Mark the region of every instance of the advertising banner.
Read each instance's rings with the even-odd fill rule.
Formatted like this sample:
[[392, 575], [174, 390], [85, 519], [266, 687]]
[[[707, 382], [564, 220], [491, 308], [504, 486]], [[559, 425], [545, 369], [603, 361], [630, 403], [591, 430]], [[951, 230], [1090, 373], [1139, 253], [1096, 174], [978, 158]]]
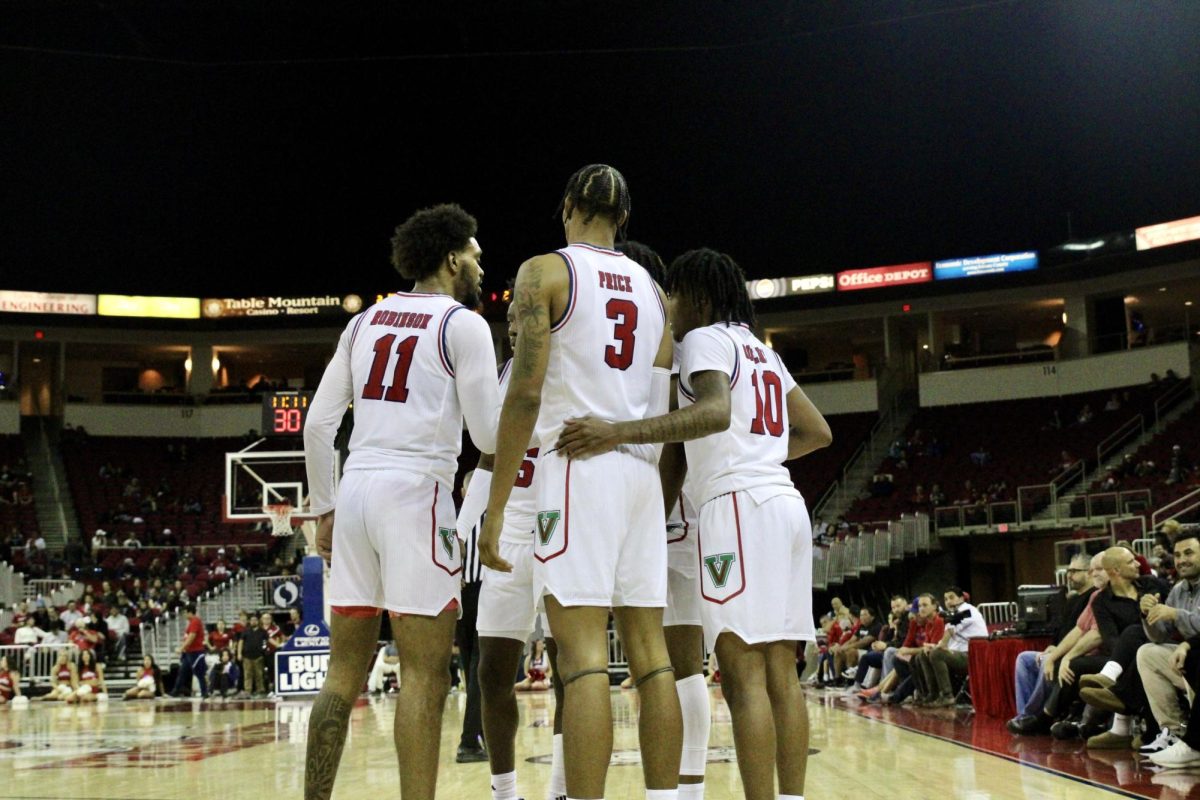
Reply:
[[102, 316], [153, 318], [198, 319], [200, 315], [200, 302], [198, 298], [111, 295], [101, 293], [98, 297], [98, 313]]
[[1135, 232], [1136, 246], [1138, 251], [1176, 244], [1200, 239], [1200, 215], [1190, 218], [1137, 228]]
[[940, 280], [999, 274], [1033, 270], [1038, 267], [1038, 254], [1034, 251], [941, 260], [934, 262], [935, 279]]
[[892, 286], [926, 283], [932, 281], [932, 262], [916, 262], [915, 263], [848, 270], [837, 273], [837, 291], [849, 291], [882, 288]]
[[0, 291], [0, 313], [70, 314], [75, 315], [95, 315], [97, 311], [97, 295], [52, 293], [21, 291]]
[[747, 288], [751, 299], [767, 299], [788, 296], [830, 292], [835, 290], [835, 276], [831, 274], [816, 274], [804, 276], [773, 278], [747, 281]]
[[343, 297], [334, 295], [294, 297], [204, 298], [201, 303], [203, 317], [210, 319], [249, 317], [320, 316], [343, 317], [357, 313], [364, 307], [361, 296], [351, 294]]

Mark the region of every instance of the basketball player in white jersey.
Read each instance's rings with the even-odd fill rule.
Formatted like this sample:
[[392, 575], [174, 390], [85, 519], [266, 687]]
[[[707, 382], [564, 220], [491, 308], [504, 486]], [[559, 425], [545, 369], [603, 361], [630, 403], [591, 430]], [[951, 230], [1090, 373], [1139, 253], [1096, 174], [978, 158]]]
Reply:
[[534, 550], [534, 594], [543, 599], [558, 648], [558, 669], [565, 687], [563, 722], [567, 796], [573, 800], [602, 798], [612, 746], [612, 722], [607, 669], [607, 620], [611, 606], [641, 695], [639, 731], [648, 799], [675, 800], [681, 741], [680, 711], [662, 631], [662, 614], [666, 593], [666, 546], [662, 530], [664, 511], [654, 446], [627, 447], [586, 462], [575, 462], [552, 450], [564, 419], [589, 414], [616, 421], [638, 419], [666, 411], [672, 349], [662, 293], [640, 266], [612, 248], [629, 215], [629, 194], [624, 178], [611, 166], [590, 164], [569, 180], [560, 210], [568, 247], [523, 263], [515, 287], [518, 339], [498, 434], [494, 477], [479, 546], [482, 563], [505, 572], [513, 568], [498, 552], [506, 505], [532, 435], [541, 449], [536, 482], [538, 501]]
[[[499, 541], [500, 556], [514, 567], [510, 573], [484, 567], [478, 606], [477, 628], [480, 648], [478, 679], [481, 693], [483, 730], [491, 772], [492, 800], [516, 800], [515, 741], [519, 719], [513, 676], [521, 664], [525, 644], [534, 630], [537, 605], [532, 580], [534, 531], [537, 506], [534, 485], [540, 448], [532, 444], [525, 453], [505, 510], [504, 526]], [[466, 539], [472, 527], [478, 524], [488, 501], [494, 464], [493, 454], [481, 454], [459, 514], [458, 525], [460, 537]], [[508, 310], [508, 338], [515, 351], [517, 338], [516, 307], [511, 304]], [[512, 363], [511, 358], [500, 370], [500, 393], [507, 392]]]
[[[568, 422], [556, 444], [573, 458], [585, 459], [624, 443], [685, 442], [688, 476], [700, 511], [697, 538], [702, 600], [701, 611], [706, 642], [717, 653], [731, 713], [741, 776], [747, 800], [774, 800], [776, 767], [781, 798], [803, 798], [808, 741], [807, 715], [795, 667], [796, 642], [815, 639], [811, 605], [811, 537], [808, 511], [782, 462], [828, 445], [832, 439], [827, 423], [791, 378], [778, 355], [752, 334], [753, 314], [741, 269], [727, 256], [707, 249], [686, 253], [671, 264], [667, 280], [675, 336], [681, 337], [679, 409], [658, 418], [615, 424], [593, 418]], [[680, 477], [663, 476], [670, 485]]]
[[[709, 693], [703, 673], [704, 645], [700, 606], [701, 601], [696, 543], [697, 516], [687, 485], [663, 500], [669, 510], [666, 523], [668, 554], [667, 602], [663, 617], [664, 633], [681, 707], [683, 734], [679, 782], [679, 800], [702, 800], [711, 720]], [[630, 241], [618, 245], [618, 249], [643, 266], [659, 286], [664, 285], [666, 269], [661, 258], [653, 249], [642, 243]], [[661, 468], [669, 472], [684, 459], [682, 444], [675, 443], [665, 446], [661, 459]], [[677, 391], [679, 347], [675, 344], [672, 371], [672, 394]], [[672, 396], [671, 409], [677, 407]]]
[[[386, 608], [399, 651], [402, 680], [396, 712], [395, 738], [403, 797], [432, 800], [435, 789], [442, 717], [463, 566], [451, 495], [464, 418], [475, 445], [483, 452], [493, 451], [499, 399], [492, 342], [487, 322], [471, 310], [478, 305], [482, 272], [474, 218], [454, 204], [419, 211], [395, 230], [392, 261], [402, 277], [415, 281], [412, 291], [392, 295], [350, 320], [312, 402], [304, 433], [311, 506], [318, 518], [317, 547], [331, 566], [327, 590], [331, 611], [331, 655], [327, 677], [310, 716], [305, 781], [305, 800], [329, 798], [345, 740], [351, 708], [360, 693], [378, 637], [380, 613]], [[342, 482], [333, 498], [334, 436], [348, 404], [353, 403], [355, 422]]]

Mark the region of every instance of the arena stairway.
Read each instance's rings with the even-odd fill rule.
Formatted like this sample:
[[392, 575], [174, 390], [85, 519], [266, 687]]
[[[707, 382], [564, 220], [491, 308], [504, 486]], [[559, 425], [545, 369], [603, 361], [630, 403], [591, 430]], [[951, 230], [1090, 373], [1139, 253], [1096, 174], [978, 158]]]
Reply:
[[56, 447], [52, 446], [50, 434], [43, 418], [27, 417], [22, 420], [22, 437], [33, 478], [33, 492], [39, 528], [50, 550], [59, 551], [70, 541], [82, 541], [73, 502], [68, 487], [64, 465]]

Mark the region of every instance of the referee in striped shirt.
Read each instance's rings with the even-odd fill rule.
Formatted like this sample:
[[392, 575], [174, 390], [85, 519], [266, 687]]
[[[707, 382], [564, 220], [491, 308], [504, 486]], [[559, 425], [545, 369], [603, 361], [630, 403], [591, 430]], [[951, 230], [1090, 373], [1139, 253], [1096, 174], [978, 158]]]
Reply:
[[[462, 668], [467, 695], [462, 732], [456, 758], [457, 763], [483, 762], [487, 760], [487, 754], [481, 744], [482, 737], [481, 699], [477, 673], [479, 658], [478, 636], [476, 627], [483, 568], [478, 556], [477, 540], [483, 517], [473, 521], [468, 534], [463, 524], [458, 529], [465, 534], [463, 584], [461, 596], [462, 614], [457, 623], [456, 637], [459, 647], [459, 660]], [[461, 495], [465, 498], [473, 471], [464, 475]]]

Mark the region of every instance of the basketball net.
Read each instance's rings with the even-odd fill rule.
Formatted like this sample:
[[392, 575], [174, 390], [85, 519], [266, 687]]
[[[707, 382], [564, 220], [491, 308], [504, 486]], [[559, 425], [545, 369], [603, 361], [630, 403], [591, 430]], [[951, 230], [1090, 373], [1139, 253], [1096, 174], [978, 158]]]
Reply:
[[278, 537], [293, 536], [292, 518], [293, 508], [290, 503], [264, 505], [263, 510], [270, 520], [272, 525], [272, 537]]

